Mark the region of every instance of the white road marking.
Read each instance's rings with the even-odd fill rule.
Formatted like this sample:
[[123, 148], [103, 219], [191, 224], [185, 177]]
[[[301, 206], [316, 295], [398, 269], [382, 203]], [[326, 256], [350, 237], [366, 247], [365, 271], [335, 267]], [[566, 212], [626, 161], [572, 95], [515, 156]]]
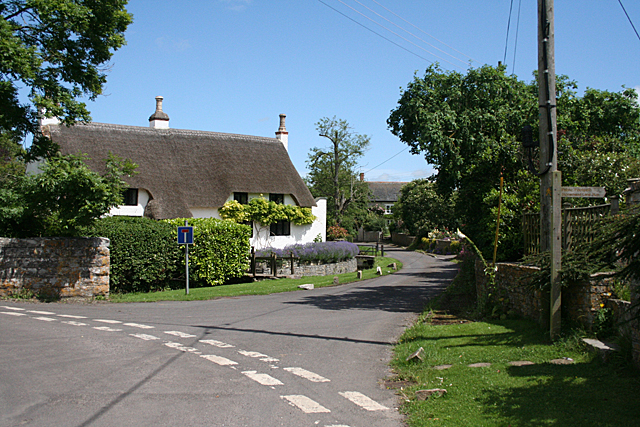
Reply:
[[313, 382], [330, 382], [330, 380], [326, 378], [302, 368], [294, 367], [290, 367], [288, 368], [284, 368], [285, 371], [290, 372], [295, 375], [299, 376]]
[[41, 316], [39, 317], [34, 317], [34, 319], [49, 322], [56, 321], [57, 319]]
[[28, 312], [36, 314], [47, 315], [55, 315], [55, 313], [46, 311], [28, 310], [27, 310]]
[[250, 351], [238, 350], [238, 353], [245, 356], [253, 358], [257, 358], [262, 361], [267, 362], [277, 362], [280, 360], [275, 358], [270, 357], [267, 355], [257, 352]]
[[121, 329], [119, 329], [111, 328], [107, 326], [101, 326], [99, 327], [93, 327], [94, 329], [103, 331], [114, 332], [119, 332], [123, 330]]
[[0, 307], [11, 310], [20, 311], [25, 311], [25, 309], [16, 307], [6, 306], [0, 306]]
[[145, 340], [158, 340], [159, 338], [155, 336], [146, 334], [130, 334], [130, 336], [138, 338]]
[[197, 349], [192, 347], [188, 347], [184, 346], [180, 343], [170, 342], [165, 342], [164, 345], [168, 347], [172, 348], [185, 352], [189, 352], [194, 353], [199, 355], [202, 353]]
[[87, 324], [85, 323], [80, 322], [76, 321], [62, 321], [62, 323], [71, 325], [76, 326], [87, 326]]
[[147, 325], [135, 323], [125, 323], [122, 325], [134, 327], [142, 329], [152, 329], [156, 327], [148, 325]]
[[375, 411], [388, 410], [390, 409], [376, 402], [365, 395], [361, 393], [357, 392], [339, 392], [340, 395], [346, 398], [357, 405], [369, 411]]
[[76, 319], [85, 319], [88, 317], [83, 316], [71, 315], [61, 314], [57, 315], [60, 317]]
[[182, 338], [193, 338], [197, 336], [185, 333], [178, 331], [164, 331], [164, 333]]
[[224, 366], [238, 365], [236, 364], [238, 363], [234, 361], [226, 358], [214, 355], [203, 355], [199, 356], [219, 365]]
[[122, 322], [117, 320], [101, 319], [94, 319], [94, 321], [103, 323], [114, 324], [121, 324]]
[[11, 312], [0, 312], [0, 313], [9, 315], [18, 316], [25, 316], [27, 315], [23, 313]]
[[305, 413], [330, 413], [331, 411], [318, 403], [307, 397], [303, 395], [290, 395], [286, 396], [280, 396], [287, 401], [293, 406], [297, 407]]
[[207, 340], [200, 340], [200, 342], [207, 344], [208, 344], [221, 348], [233, 348], [234, 346], [220, 341], [209, 339]]
[[280, 385], [284, 385], [282, 382], [275, 378], [274, 378], [267, 374], [258, 374], [257, 371], [243, 371], [242, 373], [251, 379], [263, 385], [271, 386]]

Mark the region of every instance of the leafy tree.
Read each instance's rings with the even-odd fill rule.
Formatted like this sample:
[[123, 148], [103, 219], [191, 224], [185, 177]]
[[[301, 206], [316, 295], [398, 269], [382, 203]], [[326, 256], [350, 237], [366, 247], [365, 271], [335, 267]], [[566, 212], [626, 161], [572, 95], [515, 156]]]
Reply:
[[358, 159], [362, 157], [370, 142], [370, 137], [353, 132], [346, 121], [334, 117], [330, 119], [325, 117], [315, 124], [320, 135], [327, 138], [331, 141], [331, 145], [323, 148], [313, 147], [306, 162], [310, 171], [306, 179], [308, 185], [314, 197], [328, 197], [328, 224], [335, 224], [354, 227], [360, 223], [365, 215], [369, 199], [369, 192], [367, 184], [359, 180], [355, 170]]
[[80, 156], [51, 156], [41, 167], [43, 172], [36, 174], [19, 176], [14, 182], [14, 192], [9, 209], [13, 209], [14, 215], [0, 218], [0, 234], [8, 236], [24, 237], [43, 236], [79, 236], [100, 217], [108, 212], [112, 207], [122, 204], [123, 193], [127, 186], [126, 182], [122, 180], [122, 176], [132, 174], [136, 165], [113, 156], [106, 160], [105, 172], [101, 175], [89, 169]]
[[[39, 133], [38, 112], [44, 110], [47, 117], [60, 117], [68, 126], [79, 120], [90, 120], [85, 103], [79, 101], [78, 97], [85, 96], [92, 100], [101, 93], [106, 80], [106, 66], [114, 51], [125, 44], [124, 33], [132, 18], [125, 8], [127, 0], [1, 0], [0, 5], [0, 97], [0, 133], [8, 136], [16, 141], [20, 141], [31, 135], [34, 139], [30, 150], [32, 158], [54, 152], [49, 145], [49, 141]], [[28, 101], [21, 99], [20, 88], [29, 88]]]
[[436, 229], [446, 229], [455, 230], [458, 226], [454, 212], [454, 206], [456, 195], [455, 191], [451, 196], [446, 197], [441, 195], [436, 192], [435, 184], [428, 179], [419, 179], [406, 184], [402, 187], [400, 196], [397, 203], [394, 206], [394, 215], [402, 221], [404, 226], [411, 235], [418, 235], [422, 231], [426, 232]]

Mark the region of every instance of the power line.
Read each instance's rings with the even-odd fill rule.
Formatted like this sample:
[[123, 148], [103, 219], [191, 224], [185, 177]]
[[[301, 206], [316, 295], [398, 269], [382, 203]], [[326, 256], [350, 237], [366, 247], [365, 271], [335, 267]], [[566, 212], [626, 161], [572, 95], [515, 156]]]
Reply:
[[367, 6], [363, 4], [357, 0], [352, 0], [354, 1], [370, 11], [393, 25], [424, 43], [441, 52], [446, 55], [466, 65], [467, 63], [456, 57], [435, 46], [423, 39], [419, 37], [388, 19]]
[[521, 3], [522, 0], [519, 0], [518, 9], [517, 21], [516, 26], [516, 31], [514, 48], [513, 61], [512, 70], [512, 74], [516, 73], [515, 72], [516, 56], [518, 42], [519, 26], [520, 19]]
[[513, 4], [513, 0], [511, 0], [507, 27], [506, 37], [504, 55], [503, 59], [503, 63], [506, 64], [506, 60], [508, 44], [508, 41], [510, 29], [510, 25], [512, 13]]
[[432, 64], [434, 62], [406, 48], [384, 36], [373, 30], [360, 23], [333, 7], [321, 0], [318, 1], [336, 12], [360, 26], [373, 33], [377, 35], [387, 41], [406, 51], [411, 54], [420, 58]]
[[468, 58], [472, 61], [477, 63], [481, 63], [480, 62], [465, 54], [457, 50], [451, 46], [433, 36], [395, 13], [381, 4], [374, 0], [370, 0], [398, 18], [420, 31], [430, 37], [449, 48], [458, 53]]
[[341, 0], [336, 0], [346, 6], [370, 21], [391, 33], [405, 41], [419, 48], [441, 60], [450, 64], [455, 67], [460, 68], [461, 67], [443, 58], [442, 58], [431, 52], [411, 41], [402, 36], [379, 23], [352, 7], [352, 6], [348, 5]]
[[386, 163], [399, 155], [410, 148], [408, 146], [396, 154], [389, 158], [384, 161], [376, 166], [364, 172], [366, 174], [371, 171]]
[[636, 28], [628, 14], [621, 0], [618, 0], [623, 10], [629, 21], [639, 40], [640, 40], [640, 35], [636, 29]]

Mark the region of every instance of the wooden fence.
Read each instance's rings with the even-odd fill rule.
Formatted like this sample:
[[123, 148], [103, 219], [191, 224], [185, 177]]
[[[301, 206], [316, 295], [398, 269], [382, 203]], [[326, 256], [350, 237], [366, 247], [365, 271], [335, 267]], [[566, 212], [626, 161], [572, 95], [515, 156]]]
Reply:
[[[581, 244], [590, 242], [594, 239], [596, 232], [595, 224], [601, 219], [609, 214], [611, 210], [610, 204], [596, 206], [577, 208], [568, 208], [562, 209], [562, 249], [565, 251], [571, 251]], [[524, 245], [525, 255], [535, 254], [539, 253], [540, 243], [540, 213], [530, 213], [523, 215], [522, 227], [524, 236]]]

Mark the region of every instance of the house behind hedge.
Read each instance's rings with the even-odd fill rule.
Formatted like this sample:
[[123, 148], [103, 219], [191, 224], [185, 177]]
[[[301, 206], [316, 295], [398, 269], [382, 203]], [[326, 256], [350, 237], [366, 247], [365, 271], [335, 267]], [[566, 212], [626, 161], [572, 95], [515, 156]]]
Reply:
[[268, 227], [254, 227], [253, 245], [279, 247], [295, 243], [309, 243], [320, 234], [325, 241], [326, 233], [326, 199], [314, 199], [289, 158], [288, 151], [288, 133], [285, 126], [285, 114], [280, 114], [280, 125], [275, 138], [202, 131], [175, 129], [169, 128], [169, 117], [162, 109], [162, 97], [156, 97], [156, 111], [149, 119], [149, 127], [143, 127], [96, 123], [81, 123], [68, 127], [51, 118], [42, 122], [42, 131], [58, 144], [63, 154], [86, 153], [89, 157], [88, 166], [99, 171], [110, 152], [124, 159], [129, 159], [138, 165], [137, 175], [125, 179], [130, 187], [125, 196], [125, 204], [112, 210], [111, 215], [144, 216], [155, 219], [219, 217], [218, 209], [231, 199], [245, 203], [252, 198], [261, 196], [281, 203], [311, 208], [317, 219], [313, 224], [300, 226], [281, 221]]

